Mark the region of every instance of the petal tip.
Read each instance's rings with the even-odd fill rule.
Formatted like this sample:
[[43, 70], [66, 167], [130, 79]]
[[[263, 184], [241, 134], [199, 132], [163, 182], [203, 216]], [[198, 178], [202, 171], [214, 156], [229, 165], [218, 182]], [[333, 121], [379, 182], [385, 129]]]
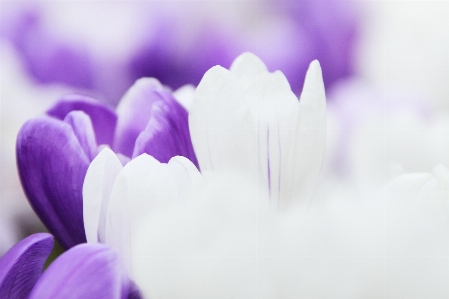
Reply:
[[326, 99], [324, 83], [322, 75], [322, 70], [320, 64], [318, 60], [313, 60], [310, 64], [309, 68], [308, 68], [304, 82], [303, 90], [300, 97], [300, 103], [302, 102], [304, 104], [318, 100], [319, 101], [315, 103], [321, 103], [325, 105]]
[[232, 64], [229, 70], [233, 73], [235, 74], [244, 73], [260, 73], [267, 72], [268, 70], [264, 62], [256, 55], [250, 52], [244, 52], [235, 59]]
[[97, 158], [99, 157], [103, 157], [103, 156], [107, 157], [108, 156], [112, 156], [116, 157], [115, 153], [108, 147], [106, 145], [99, 153], [97, 156]]
[[141, 85], [145, 84], [152, 85], [157, 88], [162, 88], [162, 86], [163, 86], [159, 80], [153, 77], [142, 77], [144, 78], [140, 78], [135, 81], [134, 85]]
[[316, 77], [320, 76], [318, 77], [322, 78], [322, 71], [320, 63], [317, 59], [314, 59], [310, 64], [307, 73], [308, 75], [309, 73], [315, 75], [315, 77]]

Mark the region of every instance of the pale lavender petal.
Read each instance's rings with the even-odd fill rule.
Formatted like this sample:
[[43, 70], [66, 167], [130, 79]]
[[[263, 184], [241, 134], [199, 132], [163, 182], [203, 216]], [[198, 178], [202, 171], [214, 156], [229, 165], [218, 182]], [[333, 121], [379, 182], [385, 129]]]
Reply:
[[154, 103], [163, 99], [160, 92], [165, 88], [155, 79], [151, 78], [142, 78], [137, 81], [128, 91], [124, 96], [117, 108], [118, 121], [113, 148], [115, 152], [120, 153], [126, 156], [130, 157], [132, 156], [136, 140], [138, 136], [146, 127], [150, 119], [152, 108]]
[[151, 118], [147, 126], [137, 139], [133, 154], [133, 158], [145, 153], [149, 154], [162, 163], [167, 163], [173, 156], [183, 156], [187, 158], [198, 167], [198, 163], [194, 151], [190, 136], [187, 111], [167, 92], [161, 91], [160, 95], [166, 100], [155, 103], [152, 108]]
[[81, 88], [90, 89], [94, 87], [94, 66], [91, 55], [86, 48], [78, 44], [71, 44], [66, 42], [60, 37], [53, 35], [42, 26], [41, 14], [36, 10], [28, 10], [18, 15], [15, 23], [9, 25], [10, 29], [6, 33], [22, 58], [26, 69], [39, 83], [61, 83]]
[[[82, 189], [84, 178], [91, 161], [84, 151], [72, 128], [68, 123], [46, 116], [30, 120], [24, 124], [19, 133], [17, 143], [17, 159], [20, 178], [26, 195], [31, 205], [44, 224], [55, 236], [64, 248], [68, 248], [80, 243], [86, 242], [83, 220]], [[86, 131], [86, 134], [94, 134], [91, 132]]]
[[53, 246], [53, 238], [50, 234], [44, 233], [40, 233], [29, 236], [15, 245], [0, 258], [0, 298], [5, 299], [16, 299], [27, 298], [31, 290], [41, 275], [45, 262], [52, 250]]
[[73, 111], [68, 113], [64, 120], [67, 123], [72, 127], [73, 131], [79, 142], [89, 160], [93, 160], [98, 153], [98, 147], [95, 138], [95, 134], [93, 130], [92, 123], [90, 117], [85, 113], [81, 111]]
[[104, 299], [140, 298], [139, 293], [126, 276], [124, 271], [117, 256], [109, 247], [99, 244], [81, 244], [67, 251], [52, 263], [39, 280], [31, 292], [29, 299], [78, 298], [106, 298]]
[[47, 112], [47, 114], [56, 118], [63, 120], [69, 112], [79, 110], [87, 114], [90, 118], [95, 132], [96, 138], [98, 144], [107, 144], [111, 146], [113, 143], [114, 133], [117, 121], [117, 116], [112, 108], [94, 99], [87, 96], [76, 94], [68, 94], [70, 95], [65, 95], [51, 108]]

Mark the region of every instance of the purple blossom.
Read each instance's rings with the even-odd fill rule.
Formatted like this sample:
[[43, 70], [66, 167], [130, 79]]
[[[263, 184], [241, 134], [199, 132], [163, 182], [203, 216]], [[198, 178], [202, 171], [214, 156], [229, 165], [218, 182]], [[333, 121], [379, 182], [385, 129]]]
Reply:
[[156, 79], [142, 78], [124, 96], [116, 111], [92, 98], [74, 94], [63, 96], [45, 115], [34, 118], [25, 123], [19, 133], [17, 141], [17, 159], [20, 178], [26, 195], [31, 205], [42, 221], [60, 242], [63, 247], [68, 248], [80, 243], [86, 242], [83, 220], [83, 207], [82, 190], [84, 178], [89, 165], [99, 152], [99, 146], [107, 146], [118, 153], [124, 163], [143, 153], [151, 154], [161, 162], [167, 163], [172, 156], [180, 155], [189, 158], [194, 164], [198, 165], [193, 149], [188, 128], [188, 113]]
[[[330, 86], [339, 79], [347, 77], [353, 74], [355, 46], [357, 45], [359, 26], [359, 17], [357, 11], [357, 5], [353, 2], [341, 0], [330, 1], [292, 0], [279, 0], [271, 2], [274, 9], [291, 18], [298, 33], [303, 32], [304, 38], [296, 47], [301, 48], [305, 47], [309, 49], [302, 57], [298, 57], [295, 64], [284, 70], [290, 82], [303, 82], [303, 77], [297, 77], [304, 73], [297, 67], [302, 65], [300, 61], [304, 60], [307, 62], [315, 59], [319, 60], [323, 71], [323, 79], [326, 86]], [[292, 86], [293, 90], [297, 87]]]
[[76, 246], [63, 254], [55, 260], [43, 274], [42, 273], [45, 262], [51, 252], [53, 245], [53, 239], [51, 235], [46, 233], [39, 233], [30, 236], [13, 246], [5, 255], [0, 258], [0, 297], [5, 299], [34, 298], [44, 299], [49, 298], [131, 298], [136, 299], [141, 297], [135, 285], [126, 275], [116, 254], [106, 246], [98, 244], [84, 244]]
[[9, 30], [4, 30], [3, 34], [7, 36], [24, 61], [24, 65], [29, 74], [39, 83], [61, 83], [78, 88], [91, 89], [94, 87], [94, 66], [91, 55], [87, 49], [77, 44], [64, 41], [48, 32], [42, 28], [42, 15], [37, 11], [32, 9], [28, 9], [19, 14], [15, 20], [8, 24]]
[[129, 62], [129, 70], [132, 78], [138, 78], [148, 76], [157, 78], [172, 88], [176, 89], [186, 84], [198, 85], [205, 72], [211, 67], [215, 65], [230, 65], [234, 58], [241, 52], [238, 42], [230, 35], [214, 24], [211, 26], [206, 26], [196, 33], [194, 38], [190, 41], [188, 49], [181, 54], [178, 51], [179, 47], [178, 34], [179, 29], [174, 26], [163, 26], [157, 33], [157, 35], [148, 40], [138, 49]]
[[[179, 38], [179, 33], [185, 25], [182, 21], [177, 20], [166, 26], [162, 25], [155, 35], [142, 44], [130, 61], [129, 66], [132, 77], [155, 76], [173, 88], [177, 88], [184, 84], [198, 85], [204, 73], [210, 68], [216, 65], [228, 67], [238, 54], [249, 51], [260, 57], [271, 71], [280, 70], [285, 74], [293, 90], [297, 95], [302, 89], [302, 83], [310, 61], [317, 59], [322, 64], [325, 85], [329, 86], [340, 79], [352, 75], [354, 62], [353, 57], [357, 38], [358, 24], [357, 15], [354, 5], [342, 0], [322, 2], [303, 0], [272, 0], [257, 4], [267, 16], [259, 16], [258, 25], [261, 29], [256, 31], [249, 25], [243, 26], [233, 32], [228, 24], [216, 20], [212, 17], [204, 22], [203, 26], [192, 34], [193, 38], [186, 43]], [[273, 20], [264, 20], [277, 15]], [[189, 12], [186, 4], [186, 14]], [[229, 8], [224, 4], [224, 8]]]

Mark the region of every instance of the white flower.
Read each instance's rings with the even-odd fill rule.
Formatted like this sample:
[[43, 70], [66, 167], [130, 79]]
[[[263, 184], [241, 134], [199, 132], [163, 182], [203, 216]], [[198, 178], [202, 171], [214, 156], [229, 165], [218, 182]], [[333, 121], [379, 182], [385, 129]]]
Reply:
[[123, 167], [118, 158], [109, 148], [105, 148], [94, 160], [89, 167], [83, 187], [83, 211], [84, 223], [87, 241], [91, 243], [101, 242], [114, 248], [124, 263], [126, 268], [130, 271], [129, 243], [141, 222], [147, 217], [151, 217], [155, 213], [160, 213], [165, 209], [169, 209], [172, 204], [185, 200], [191, 189], [203, 179], [195, 166], [187, 159], [183, 157], [174, 157], [167, 164], [159, 162], [151, 156], [144, 154], [130, 161]]
[[219, 66], [211, 68], [204, 76], [195, 93], [189, 116], [189, 123], [192, 140], [202, 174], [207, 177], [219, 172], [235, 172], [244, 173], [259, 180], [262, 188], [268, 192], [271, 202], [280, 206], [288, 206], [292, 201], [307, 200], [313, 191], [319, 174], [324, 154], [326, 127], [325, 111], [326, 107], [324, 87], [319, 62], [313, 60], [307, 73], [302, 94], [299, 102], [291, 90], [288, 81], [280, 71], [269, 73], [262, 61], [253, 54], [244, 53], [235, 60], [229, 71]]

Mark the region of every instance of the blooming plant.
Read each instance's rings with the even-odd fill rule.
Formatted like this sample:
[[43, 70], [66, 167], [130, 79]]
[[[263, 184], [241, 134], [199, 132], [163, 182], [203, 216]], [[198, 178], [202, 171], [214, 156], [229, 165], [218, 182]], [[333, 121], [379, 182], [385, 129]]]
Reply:
[[82, 186], [89, 163], [94, 159], [101, 147], [106, 146], [115, 150], [124, 164], [142, 153], [147, 153], [166, 163], [172, 156], [179, 155], [185, 156], [197, 163], [191, 144], [186, 110], [176, 101], [172, 94], [155, 79], [145, 78], [136, 82], [124, 96], [116, 111], [105, 105], [89, 97], [74, 94], [64, 96], [44, 115], [28, 121], [23, 126], [17, 139], [17, 158], [19, 173], [23, 187], [31, 205], [43, 222], [65, 248], [69, 248], [75, 245], [86, 241], [83, 222], [83, 213]]
[[153, 79], [140, 79], [126, 94], [116, 111], [92, 99], [78, 95], [65, 96], [44, 115], [25, 124], [20, 133], [17, 144], [19, 170], [24, 188], [33, 207], [49, 228], [69, 250], [56, 259], [41, 277], [43, 264], [51, 249], [53, 240], [49, 234], [34, 235], [18, 243], [0, 259], [0, 297], [11, 298], [92, 298], [140, 298], [180, 298], [397, 298], [405, 295], [409, 298], [446, 298], [448, 293], [448, 202], [449, 170], [440, 164], [432, 173], [402, 174], [379, 191], [371, 189], [360, 198], [351, 192], [342, 197], [337, 191], [315, 190], [323, 162], [326, 133], [326, 101], [320, 65], [316, 60], [310, 64], [299, 101], [291, 91], [289, 83], [281, 72], [269, 73], [264, 63], [253, 54], [245, 53], [235, 59], [229, 70], [216, 65], [206, 73], [189, 101], [190, 88], [181, 92], [188, 96], [177, 102], [171, 93]]

